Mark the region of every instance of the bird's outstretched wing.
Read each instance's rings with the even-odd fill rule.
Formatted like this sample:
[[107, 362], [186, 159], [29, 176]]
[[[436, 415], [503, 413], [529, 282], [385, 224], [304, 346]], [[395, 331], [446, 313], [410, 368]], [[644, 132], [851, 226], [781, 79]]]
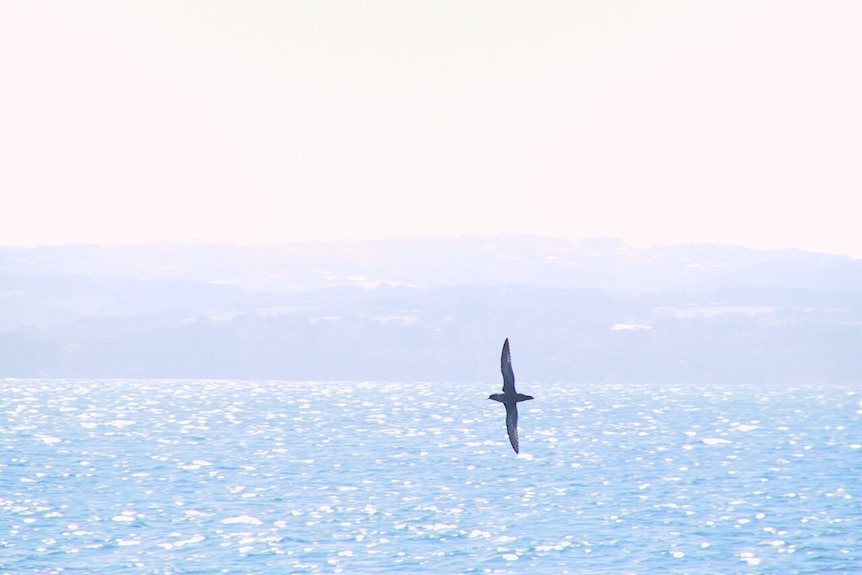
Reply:
[[501, 369], [504, 381], [502, 391], [507, 394], [515, 394], [515, 376], [512, 368], [511, 357], [508, 338], [507, 338], [504, 343], [502, 350], [501, 363]]
[[508, 436], [511, 444], [515, 452], [519, 454], [518, 423], [518, 412], [516, 403], [505, 403], [506, 411], [506, 423]]

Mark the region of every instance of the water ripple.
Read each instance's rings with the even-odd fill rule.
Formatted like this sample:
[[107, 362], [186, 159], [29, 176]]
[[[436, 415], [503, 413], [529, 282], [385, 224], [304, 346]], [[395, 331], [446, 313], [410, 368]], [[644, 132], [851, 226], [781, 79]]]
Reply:
[[0, 380], [0, 408], [5, 416], [0, 435], [4, 455], [0, 463], [0, 570], [18, 573], [489, 573], [853, 573], [861, 562], [862, 392], [851, 386], [801, 388], [531, 385], [537, 398], [521, 415], [522, 455], [510, 452], [499, 406], [484, 401], [489, 385], [262, 381]]

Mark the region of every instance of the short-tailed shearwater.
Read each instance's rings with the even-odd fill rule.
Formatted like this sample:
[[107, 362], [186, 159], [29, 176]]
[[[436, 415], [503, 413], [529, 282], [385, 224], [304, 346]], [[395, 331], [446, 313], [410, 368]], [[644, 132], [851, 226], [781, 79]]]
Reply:
[[532, 396], [517, 393], [515, 389], [515, 379], [512, 367], [508, 337], [504, 343], [502, 350], [501, 363], [501, 369], [504, 381], [502, 391], [502, 393], [494, 393], [487, 398], [504, 403], [506, 410], [506, 423], [508, 436], [515, 452], [519, 453], [518, 427], [518, 416], [517, 403], [522, 401], [533, 400]]

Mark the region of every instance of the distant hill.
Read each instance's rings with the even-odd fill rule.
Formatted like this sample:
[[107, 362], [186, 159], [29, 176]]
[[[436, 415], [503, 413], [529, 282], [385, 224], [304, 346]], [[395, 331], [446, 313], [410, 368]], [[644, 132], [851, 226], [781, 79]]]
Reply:
[[718, 245], [635, 247], [608, 238], [574, 242], [531, 236], [496, 236], [422, 240], [308, 243], [266, 246], [203, 244], [163, 244], [111, 247], [83, 245], [0, 249], [0, 377], [202, 377], [223, 378], [485, 380], [498, 384], [498, 356], [503, 337], [511, 337], [518, 377], [526, 381], [650, 381], [672, 383], [728, 381], [794, 383], [862, 380], [862, 260], [793, 250], [761, 251]]
[[258, 246], [219, 244], [151, 244], [111, 247], [76, 245], [0, 249], [0, 274], [5, 276], [58, 275], [97, 279], [193, 281], [240, 286], [255, 291], [284, 292], [343, 286], [373, 287], [381, 284], [435, 287], [447, 285], [492, 285], [509, 284], [632, 291], [659, 290], [694, 287], [766, 287], [816, 289], [854, 289], [862, 284], [862, 261], [846, 257], [792, 250], [760, 251], [736, 247], [706, 244], [642, 247], [631, 246], [614, 239], [594, 239], [577, 242], [533, 236], [504, 235], [487, 237], [437, 238], [398, 240], [341, 241]]

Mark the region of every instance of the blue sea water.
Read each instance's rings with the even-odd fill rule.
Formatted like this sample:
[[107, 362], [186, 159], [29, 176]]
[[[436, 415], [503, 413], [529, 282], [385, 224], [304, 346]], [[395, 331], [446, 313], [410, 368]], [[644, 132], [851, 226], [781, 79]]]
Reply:
[[521, 456], [508, 446], [502, 405], [485, 400], [500, 384], [339, 382], [115, 380], [4, 380], [0, 382], [0, 572], [25, 574], [324, 573], [697, 573], [838, 574], [862, 571], [862, 385], [798, 387], [520, 384], [537, 399], [521, 405]]

